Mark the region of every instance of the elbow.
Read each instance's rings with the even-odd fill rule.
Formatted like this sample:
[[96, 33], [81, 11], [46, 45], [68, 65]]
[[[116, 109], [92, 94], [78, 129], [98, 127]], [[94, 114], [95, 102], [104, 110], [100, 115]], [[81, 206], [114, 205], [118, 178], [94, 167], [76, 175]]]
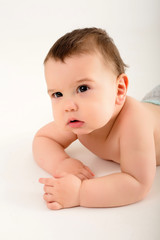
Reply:
[[[147, 178], [142, 181], [133, 177], [134, 176], [130, 176], [129, 184], [125, 185], [124, 189], [122, 190], [123, 194], [122, 199], [123, 200], [121, 206], [126, 205], [133, 204], [137, 202], [139, 202], [145, 199], [147, 196], [151, 188], [153, 182], [153, 178]], [[124, 198], [126, 193], [126, 199], [123, 198], [123, 196]], [[125, 188], [126, 186], [126, 190]]]
[[142, 183], [138, 182], [138, 186], [139, 185], [137, 189], [137, 191], [135, 191], [136, 195], [135, 198], [135, 202], [137, 202], [141, 201], [145, 199], [149, 193], [152, 185], [152, 182], [144, 183]]
[[144, 185], [140, 187], [140, 190], [138, 194], [136, 195], [138, 195], [137, 198], [137, 202], [140, 201], [144, 200], [147, 196], [149, 192], [151, 187], [145, 186]]
[[155, 168], [154, 171], [147, 172], [147, 173], [140, 176], [136, 177], [132, 175], [133, 176], [129, 175], [135, 180], [132, 182], [131, 195], [133, 196], [134, 202], [137, 202], [142, 200], [146, 198], [150, 191], [155, 177]]
[[41, 144], [41, 139], [38, 135], [37, 133], [36, 133], [33, 139], [32, 144], [32, 150], [33, 158], [38, 165], [40, 165], [42, 160], [41, 157], [40, 150], [42, 149]]
[[143, 200], [146, 196], [147, 198], [147, 196], [149, 193], [151, 189], [153, 182], [154, 179], [152, 179], [152, 180], [143, 184], [141, 184], [141, 200]]
[[156, 171], [152, 172], [153, 173], [149, 175], [144, 178], [143, 177], [143, 181], [139, 181], [139, 188], [140, 188], [139, 192], [140, 192], [139, 194], [140, 200], [144, 200], [142, 199], [146, 198], [150, 191], [155, 177], [155, 172]]

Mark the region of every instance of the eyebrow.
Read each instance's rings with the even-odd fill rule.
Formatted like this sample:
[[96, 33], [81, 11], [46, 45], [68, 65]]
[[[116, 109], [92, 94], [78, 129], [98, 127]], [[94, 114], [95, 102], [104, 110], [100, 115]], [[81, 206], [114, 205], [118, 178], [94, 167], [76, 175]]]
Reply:
[[76, 82], [79, 82], [77, 83], [86, 81], [90, 82], [94, 82], [94, 80], [89, 78], [85, 78], [81, 79]]
[[55, 92], [55, 89], [48, 89], [47, 91], [48, 93], [53, 92]]
[[[75, 82], [75, 83], [88, 82], [94, 82], [94, 80], [89, 78], [85, 78], [81, 79]], [[48, 89], [47, 91], [48, 93], [57, 91], [54, 89]]]

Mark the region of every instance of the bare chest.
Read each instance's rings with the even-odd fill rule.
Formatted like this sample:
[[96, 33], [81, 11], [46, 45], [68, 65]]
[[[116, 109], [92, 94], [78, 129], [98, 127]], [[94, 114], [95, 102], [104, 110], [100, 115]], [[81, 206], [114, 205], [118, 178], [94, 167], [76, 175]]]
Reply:
[[120, 153], [119, 142], [118, 138], [116, 139], [110, 138], [106, 140], [103, 140], [97, 137], [87, 137], [82, 136], [84, 137], [79, 137], [79, 141], [89, 150], [97, 156], [105, 160], [109, 160], [118, 163], [120, 162]]

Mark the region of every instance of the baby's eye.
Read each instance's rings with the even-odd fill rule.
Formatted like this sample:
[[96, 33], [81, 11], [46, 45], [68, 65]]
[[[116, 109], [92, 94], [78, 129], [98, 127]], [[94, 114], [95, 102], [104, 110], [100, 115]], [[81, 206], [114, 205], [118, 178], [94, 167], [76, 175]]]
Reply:
[[86, 85], [83, 85], [79, 86], [77, 90], [79, 94], [79, 92], [84, 92], [88, 90], [90, 88]]
[[64, 95], [60, 92], [56, 92], [52, 94], [53, 99], [54, 98], [58, 98], [63, 96]]

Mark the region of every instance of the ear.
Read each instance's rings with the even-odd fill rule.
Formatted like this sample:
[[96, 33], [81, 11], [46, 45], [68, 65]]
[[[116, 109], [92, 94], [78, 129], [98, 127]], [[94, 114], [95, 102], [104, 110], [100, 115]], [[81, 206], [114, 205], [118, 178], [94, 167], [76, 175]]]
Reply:
[[124, 103], [126, 97], [128, 86], [128, 78], [126, 74], [123, 74], [119, 75], [116, 82], [117, 82], [117, 91], [116, 104], [121, 105]]

